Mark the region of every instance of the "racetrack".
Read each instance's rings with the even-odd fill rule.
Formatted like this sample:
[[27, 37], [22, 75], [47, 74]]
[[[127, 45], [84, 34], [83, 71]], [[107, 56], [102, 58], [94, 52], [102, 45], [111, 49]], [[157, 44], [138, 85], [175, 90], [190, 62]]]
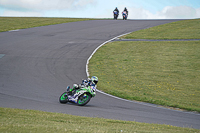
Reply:
[[[85, 106], [83, 107], [76, 106], [72, 104], [60, 104], [58, 100], [59, 96], [64, 92], [67, 85], [71, 85], [74, 83], [80, 83], [82, 78], [83, 79], [87, 78], [85, 70], [86, 68], [86, 61], [92, 53], [98, 46], [106, 41], [122, 34], [162, 24], [177, 21], [179, 20], [132, 20], [128, 21], [116, 20], [95, 20], [89, 21], [68, 23], [20, 30], [16, 31], [0, 33], [0, 107], [4, 107], [39, 110], [51, 112], [56, 112], [82, 116], [99, 117], [140, 122], [166, 124], [183, 127], [191, 127], [200, 129], [200, 115], [195, 113], [178, 111], [159, 107], [155, 105], [138, 102], [121, 100], [99, 93]], [[100, 78], [98, 82], [102, 82]]]

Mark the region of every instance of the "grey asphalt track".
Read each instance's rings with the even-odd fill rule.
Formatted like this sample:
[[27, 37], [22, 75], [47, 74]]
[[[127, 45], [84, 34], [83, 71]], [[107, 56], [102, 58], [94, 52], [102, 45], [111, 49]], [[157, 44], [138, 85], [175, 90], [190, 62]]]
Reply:
[[[60, 104], [58, 100], [59, 96], [64, 92], [67, 85], [71, 85], [74, 83], [80, 83], [82, 79], [86, 78], [86, 61], [94, 50], [97, 47], [104, 42], [122, 34], [158, 25], [176, 21], [179, 20], [132, 20], [128, 21], [116, 20], [95, 20], [91, 21], [87, 21], [70, 23], [47, 26], [39, 27], [8, 32], [4, 32], [0, 33], [0, 107], [4, 107], [25, 109], [29, 109], [63, 113], [82, 116], [97, 117], [140, 122], [165, 124], [183, 127], [190, 127], [200, 129], [200, 115], [196, 113], [178, 111], [164, 108], [154, 105], [138, 102], [130, 101], [126, 101], [114, 98], [98, 92], [97, 94], [86, 106], [82, 107], [76, 106], [72, 104]], [[98, 82], [103, 82], [100, 78]]]

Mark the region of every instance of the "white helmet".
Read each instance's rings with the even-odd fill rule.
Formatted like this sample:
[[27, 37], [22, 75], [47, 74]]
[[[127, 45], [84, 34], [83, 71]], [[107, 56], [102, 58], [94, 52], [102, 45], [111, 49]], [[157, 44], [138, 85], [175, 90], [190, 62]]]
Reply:
[[95, 86], [98, 82], [98, 77], [94, 76], [92, 76], [91, 80], [94, 85], [95, 83]]

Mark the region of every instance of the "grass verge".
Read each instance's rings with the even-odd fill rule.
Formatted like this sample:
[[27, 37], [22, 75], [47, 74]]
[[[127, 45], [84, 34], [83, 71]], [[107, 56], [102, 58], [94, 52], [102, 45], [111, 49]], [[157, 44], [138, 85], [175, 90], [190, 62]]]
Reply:
[[22, 29], [36, 27], [50, 25], [65, 23], [71, 22], [84, 21], [89, 20], [93, 20], [95, 19], [79, 18], [51, 18], [35, 17], [0, 17], [0, 32], [12, 30]]
[[16, 133], [37, 132], [43, 133], [44, 132], [52, 132], [61, 133], [65, 132], [76, 133], [117, 133], [146, 132], [154, 132], [167, 133], [171, 132], [176, 133], [200, 132], [200, 130], [189, 128], [184, 128], [167, 125], [151, 124], [147, 124], [136, 122], [124, 121], [107, 119], [99, 118], [92, 118], [76, 116], [64, 114], [57, 113], [53, 113], [38, 111], [28, 110], [12, 109], [4, 108], [0, 108], [0, 131], [1, 133], [8, 132]]
[[146, 29], [140, 30], [127, 35], [120, 38], [131, 39], [200, 39], [200, 19], [195, 19], [193, 20], [187, 20], [179, 21], [162, 25], [157, 26]]
[[161, 105], [179, 108], [184, 109], [191, 111], [196, 111], [200, 112], [200, 90], [199, 86], [200, 76], [200, 41], [195, 41], [173, 42], [168, 41], [166, 42], [115, 42], [109, 43], [100, 48], [94, 55], [90, 61], [89, 66], [90, 75], [95, 75], [99, 78], [98, 89], [110, 94], [127, 99], [147, 102]]

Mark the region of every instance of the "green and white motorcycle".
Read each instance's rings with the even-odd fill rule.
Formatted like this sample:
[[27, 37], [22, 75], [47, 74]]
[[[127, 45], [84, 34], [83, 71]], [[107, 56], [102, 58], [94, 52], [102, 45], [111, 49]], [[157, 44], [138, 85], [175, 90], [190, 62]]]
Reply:
[[85, 85], [82, 84], [79, 88], [79, 89], [73, 91], [71, 96], [70, 94], [69, 96], [69, 86], [67, 87], [67, 91], [62, 94], [59, 99], [60, 103], [64, 104], [68, 102], [78, 104], [76, 105], [82, 106], [86, 105], [90, 100], [90, 99], [96, 95], [96, 88], [95, 86], [91, 86]]

